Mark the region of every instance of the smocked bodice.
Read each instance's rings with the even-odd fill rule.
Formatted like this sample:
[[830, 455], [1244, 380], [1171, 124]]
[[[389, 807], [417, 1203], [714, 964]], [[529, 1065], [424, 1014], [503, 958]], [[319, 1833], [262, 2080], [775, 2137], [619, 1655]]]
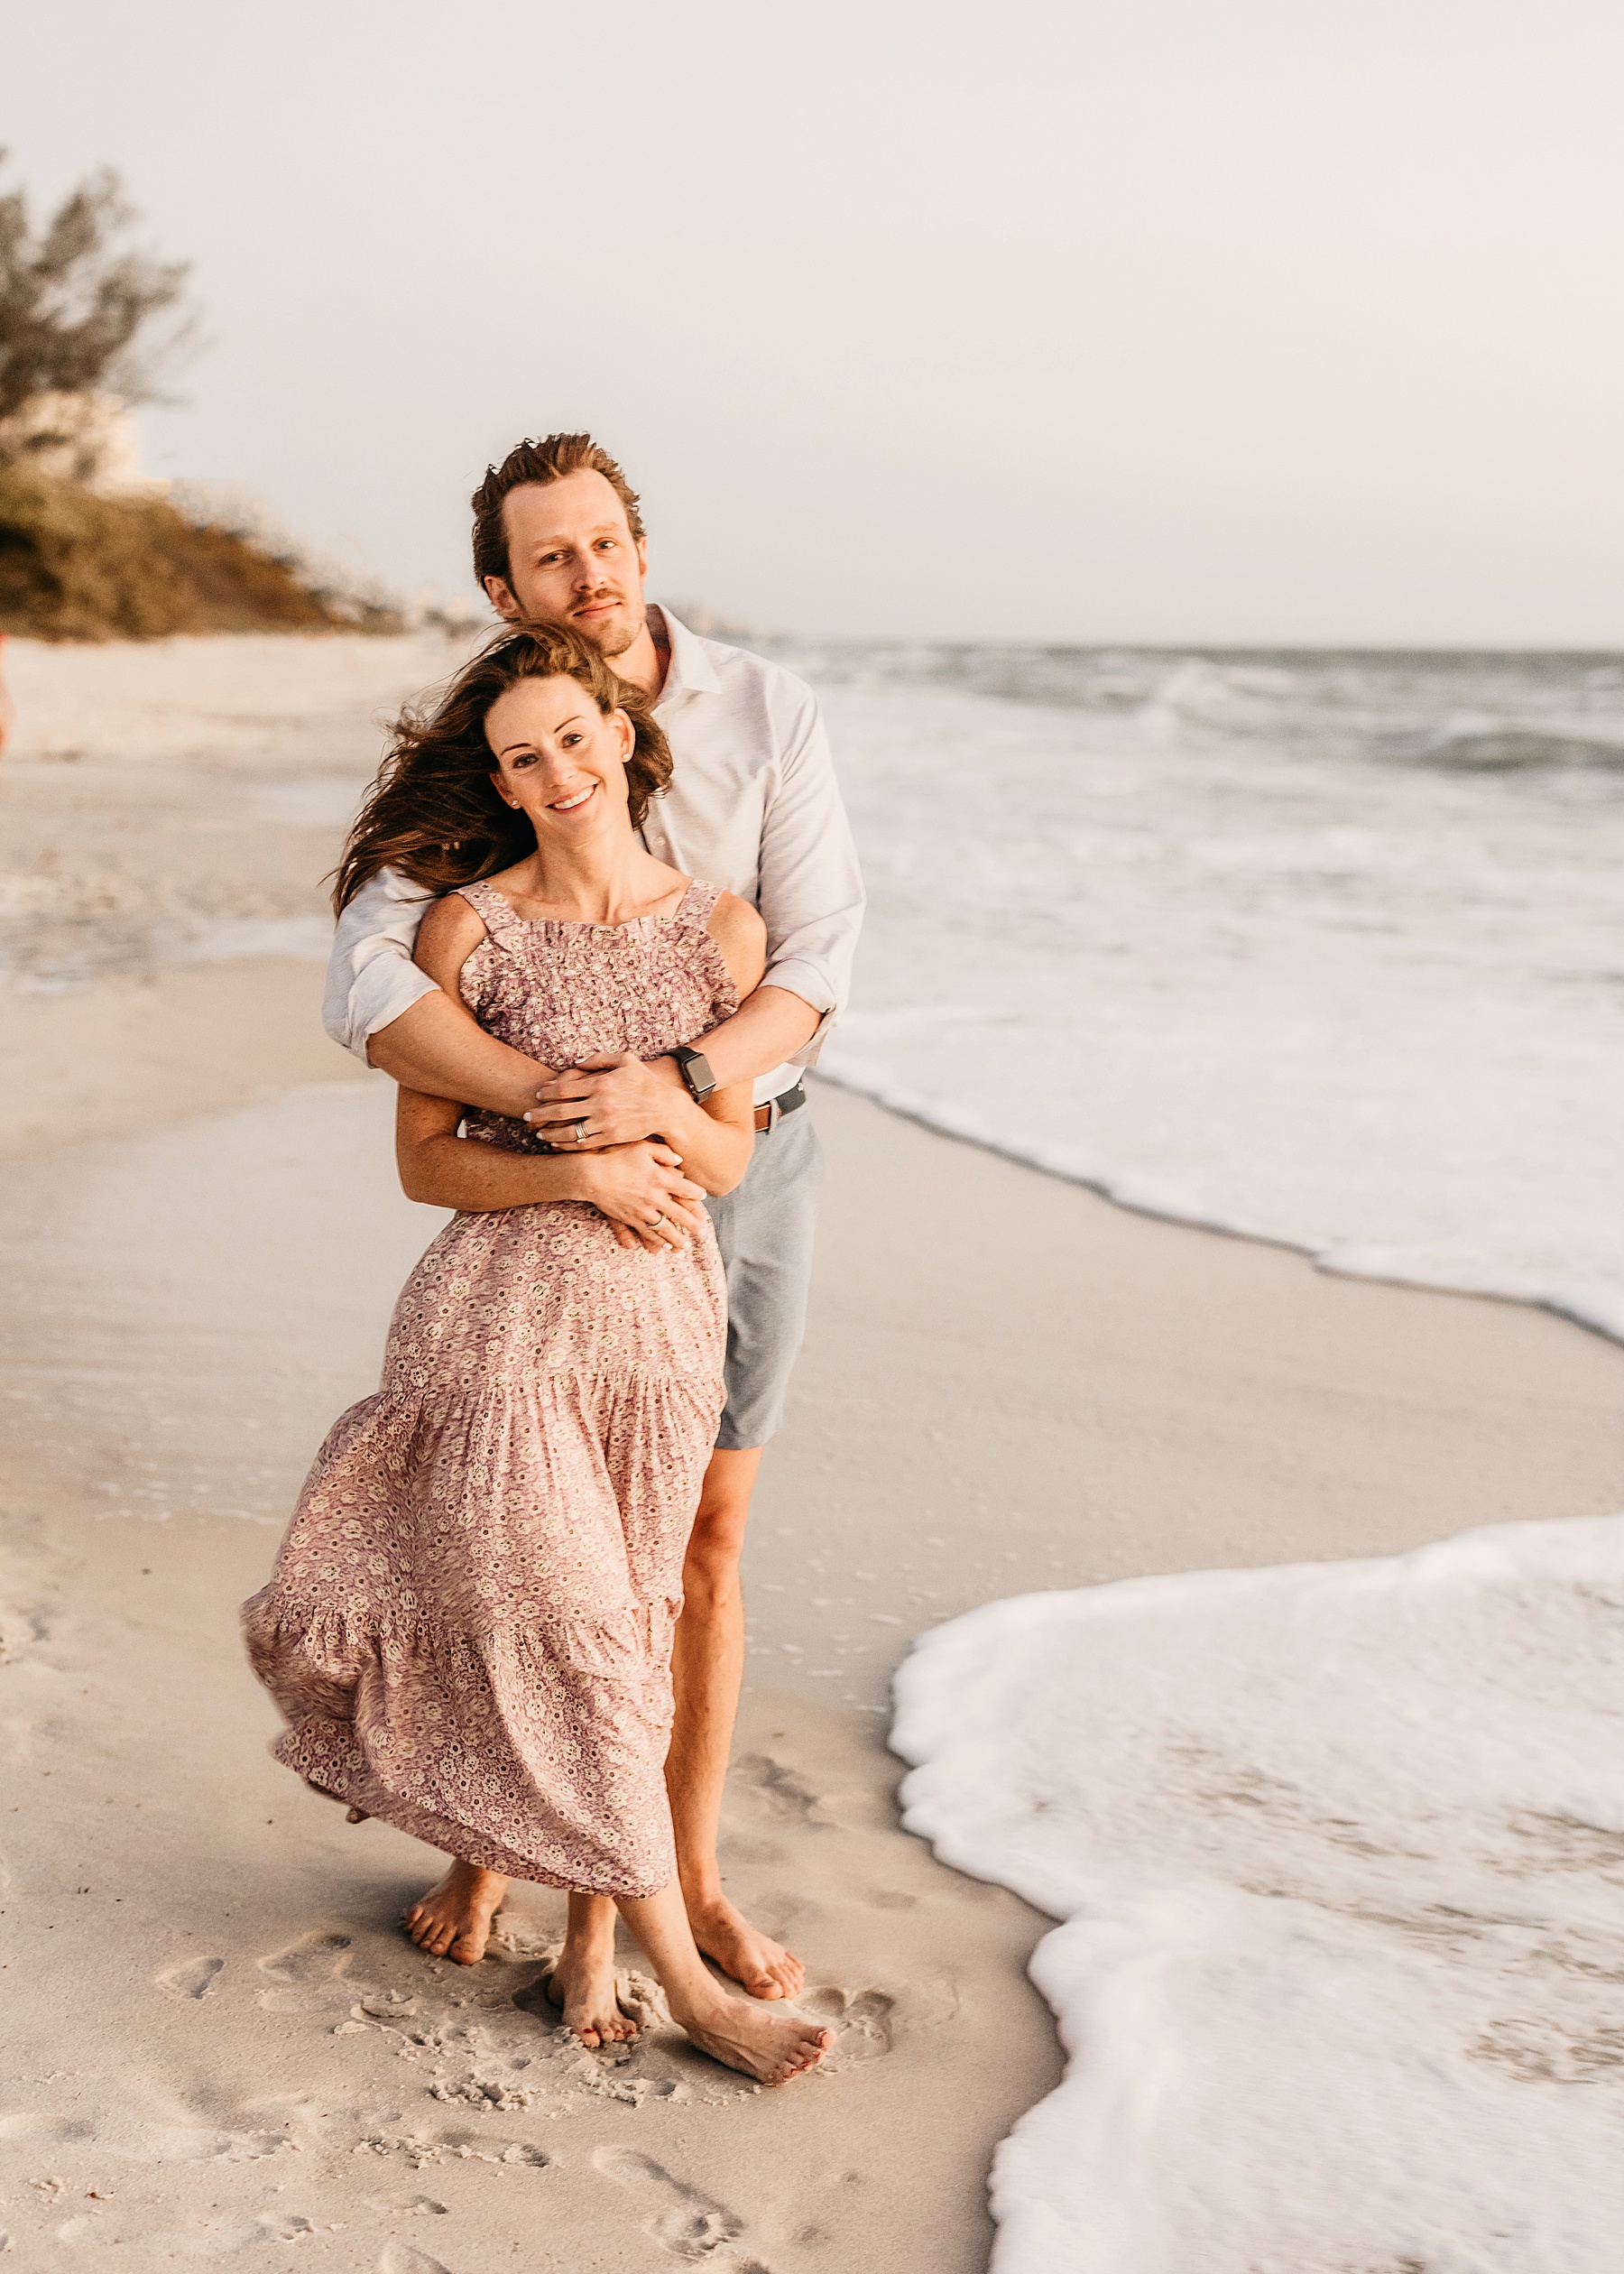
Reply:
[[[462, 999], [481, 1025], [507, 1044], [559, 1071], [611, 1052], [651, 1058], [680, 1043], [693, 1043], [738, 1008], [739, 995], [719, 946], [706, 927], [724, 887], [695, 882], [672, 914], [638, 918], [620, 926], [521, 918], [495, 889], [482, 882], [459, 889], [486, 926], [487, 937], [464, 964], [458, 982]], [[549, 1150], [521, 1123], [478, 1109], [466, 1116], [468, 1133], [514, 1150]]]

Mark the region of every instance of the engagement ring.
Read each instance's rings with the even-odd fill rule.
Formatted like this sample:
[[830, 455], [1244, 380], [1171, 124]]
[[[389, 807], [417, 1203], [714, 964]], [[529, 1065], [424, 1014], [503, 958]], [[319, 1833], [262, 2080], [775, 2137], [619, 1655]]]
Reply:
[[587, 1132], [586, 1122], [578, 1120], [575, 1126], [575, 1141], [578, 1146], [585, 1142]]

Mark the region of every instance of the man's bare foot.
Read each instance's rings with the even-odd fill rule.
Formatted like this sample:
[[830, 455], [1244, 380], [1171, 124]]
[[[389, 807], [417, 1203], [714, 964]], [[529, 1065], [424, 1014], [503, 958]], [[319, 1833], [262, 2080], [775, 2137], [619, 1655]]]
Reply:
[[718, 1894], [706, 1901], [687, 1906], [689, 1921], [697, 1946], [753, 1998], [766, 2001], [798, 1997], [805, 1983], [805, 1969], [799, 1959], [752, 1926], [724, 1896]]
[[714, 2000], [706, 1999], [701, 2008], [679, 2011], [672, 2001], [672, 2014], [694, 2044], [718, 2061], [766, 2084], [778, 2084], [813, 2069], [835, 2043], [832, 2031], [793, 2012], [766, 2014], [758, 2004], [719, 1991]]
[[491, 1926], [508, 1885], [507, 1876], [459, 1860], [454, 1861], [445, 1876], [408, 1910], [403, 1920], [411, 1938], [431, 1956], [448, 1956], [461, 1964], [475, 1964], [484, 1957]]
[[614, 1953], [612, 1935], [606, 1945], [595, 1942], [585, 1948], [568, 1941], [543, 1986], [549, 2001], [560, 2011], [564, 2025], [587, 2048], [632, 2040], [638, 2035], [637, 2024], [619, 2006], [614, 1978]]

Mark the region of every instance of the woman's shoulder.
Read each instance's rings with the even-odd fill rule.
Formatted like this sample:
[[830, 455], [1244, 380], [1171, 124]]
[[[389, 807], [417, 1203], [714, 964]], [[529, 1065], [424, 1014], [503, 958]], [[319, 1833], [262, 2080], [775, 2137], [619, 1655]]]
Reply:
[[741, 994], [750, 993], [760, 981], [765, 964], [766, 927], [757, 910], [743, 898], [721, 886], [708, 885], [702, 888], [711, 901], [704, 920], [704, 930], [721, 956], [733, 983]]
[[415, 958], [422, 967], [432, 970], [436, 963], [453, 962], [457, 968], [487, 936], [488, 927], [482, 914], [462, 888], [434, 900], [425, 911], [418, 931]]
[[725, 948], [734, 944], [743, 947], [765, 947], [766, 927], [757, 909], [744, 899], [724, 887], [705, 887], [715, 895], [706, 920], [706, 929]]

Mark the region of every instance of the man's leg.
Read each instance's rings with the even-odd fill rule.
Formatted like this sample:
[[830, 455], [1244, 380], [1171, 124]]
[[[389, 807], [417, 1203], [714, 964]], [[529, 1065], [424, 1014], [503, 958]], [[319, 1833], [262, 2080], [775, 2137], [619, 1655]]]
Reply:
[[697, 1946], [755, 1997], [795, 1997], [805, 1983], [801, 1963], [743, 1918], [724, 1893], [716, 1854], [717, 1832], [743, 1667], [745, 1625], [739, 1565], [751, 1496], [761, 1458], [759, 1448], [715, 1451], [707, 1468], [684, 1572], [685, 1602], [675, 1636], [672, 1673], [678, 1707], [666, 1770], [678, 1848], [678, 1873]]
[[709, 1204], [727, 1277], [729, 1307], [727, 1400], [684, 1564], [685, 1604], [674, 1638], [673, 1675], [676, 1710], [667, 1771], [681, 1882], [697, 1946], [753, 1995], [770, 1999], [796, 1996], [805, 1981], [801, 1963], [743, 1918], [724, 1894], [716, 1855], [717, 1829], [743, 1667], [745, 1624], [739, 1568], [751, 1498], [765, 1442], [780, 1425], [789, 1373], [804, 1331], [815, 1223], [818, 1147], [808, 1110], [803, 1109], [758, 1138], [750, 1171], [734, 1194]]

